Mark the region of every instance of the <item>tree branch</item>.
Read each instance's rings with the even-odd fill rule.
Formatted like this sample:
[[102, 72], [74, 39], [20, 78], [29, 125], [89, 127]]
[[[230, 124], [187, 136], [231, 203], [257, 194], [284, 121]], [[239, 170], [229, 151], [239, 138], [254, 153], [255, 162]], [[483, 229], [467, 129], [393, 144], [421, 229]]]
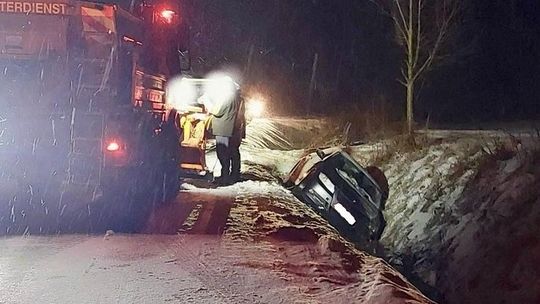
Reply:
[[403, 78], [407, 80], [408, 78], [407, 79], [407, 74], [403, 68], [401, 70], [401, 74]]
[[[404, 41], [406, 46], [408, 46], [408, 42], [407, 39], [408, 35], [406, 29], [402, 27], [398, 20], [394, 19], [393, 18], [396, 27], [400, 33], [400, 40]], [[407, 50], [407, 47], [406, 48]]]
[[421, 44], [422, 36], [422, 30], [421, 15], [423, 8], [423, 2], [422, 0], [418, 0], [417, 15], [417, 30], [416, 45], [416, 49], [414, 61], [413, 65], [414, 69], [417, 66], [419, 58]]
[[447, 7], [447, 1], [444, 1], [443, 8], [443, 15], [441, 18], [441, 23], [438, 30], [437, 37], [430, 51], [428, 56], [422, 65], [414, 74], [413, 80], [415, 80], [425, 71], [430, 68], [438, 52], [440, 47], [446, 36], [451, 23], [455, 18], [457, 13], [458, 7], [457, 1], [452, 1], [452, 6], [448, 12], [446, 11]]
[[[408, 47], [410, 42], [407, 38], [412, 30], [412, 29], [408, 27], [408, 23], [407, 22], [400, 4], [399, 0], [394, 0], [398, 9], [399, 14], [402, 22], [400, 29], [402, 30], [403, 37], [407, 44]], [[394, 18], [394, 20], [399, 27], [399, 24], [398, 18]]]

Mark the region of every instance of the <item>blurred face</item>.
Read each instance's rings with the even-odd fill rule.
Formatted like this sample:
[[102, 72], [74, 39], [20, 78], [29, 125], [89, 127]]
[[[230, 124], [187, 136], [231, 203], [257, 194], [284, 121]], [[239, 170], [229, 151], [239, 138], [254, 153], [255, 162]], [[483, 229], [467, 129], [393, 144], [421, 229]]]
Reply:
[[214, 73], [203, 79], [194, 79], [178, 77], [168, 81], [166, 92], [167, 105], [178, 110], [185, 109], [190, 106], [199, 105], [204, 105], [206, 109], [212, 109], [216, 107], [220, 107], [227, 103], [232, 102], [239, 87], [230, 76], [222, 73]]
[[210, 78], [209, 77], [209, 81], [205, 87], [205, 95], [207, 94], [209, 98], [213, 104], [221, 106], [226, 103], [231, 102], [233, 98], [236, 91], [236, 87], [234, 81], [229, 76], [225, 75], [217, 75]]

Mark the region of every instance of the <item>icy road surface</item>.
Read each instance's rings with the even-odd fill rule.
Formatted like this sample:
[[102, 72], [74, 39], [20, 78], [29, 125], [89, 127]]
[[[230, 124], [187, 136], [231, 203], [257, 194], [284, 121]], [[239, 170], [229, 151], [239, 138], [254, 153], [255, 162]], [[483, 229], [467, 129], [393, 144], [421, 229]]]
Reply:
[[302, 298], [302, 292], [287, 287], [287, 282], [268, 272], [241, 266], [245, 262], [253, 259], [249, 255], [255, 253], [234, 248], [246, 248], [246, 244], [222, 241], [219, 237], [192, 235], [169, 236], [147, 235], [116, 235], [108, 237], [96, 237], [78, 236], [9, 238], [0, 240], [0, 303], [181, 303], [291, 303]]
[[432, 303], [385, 262], [355, 249], [319, 218], [276, 183], [264, 181], [246, 181], [232, 186], [215, 189], [201, 188], [192, 184], [185, 184], [176, 201], [157, 210], [149, 219], [146, 232], [155, 234], [93, 236], [73, 235], [42, 237], [33, 236], [0, 238], [0, 304], [45, 303], [328, 303]]

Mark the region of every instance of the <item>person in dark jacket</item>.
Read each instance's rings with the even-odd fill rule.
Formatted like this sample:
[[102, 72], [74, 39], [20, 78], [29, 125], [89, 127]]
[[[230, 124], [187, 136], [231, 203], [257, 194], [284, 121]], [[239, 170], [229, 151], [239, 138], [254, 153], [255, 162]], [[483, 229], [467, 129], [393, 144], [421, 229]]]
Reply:
[[245, 136], [245, 128], [246, 126], [244, 101], [240, 94], [239, 89], [231, 100], [226, 100], [219, 105], [210, 113], [213, 115], [212, 122], [212, 132], [216, 139], [216, 144], [217, 156], [221, 166], [221, 177], [215, 181], [220, 184], [229, 184], [234, 183], [240, 180], [240, 174], [241, 160], [239, 148], [242, 140]]

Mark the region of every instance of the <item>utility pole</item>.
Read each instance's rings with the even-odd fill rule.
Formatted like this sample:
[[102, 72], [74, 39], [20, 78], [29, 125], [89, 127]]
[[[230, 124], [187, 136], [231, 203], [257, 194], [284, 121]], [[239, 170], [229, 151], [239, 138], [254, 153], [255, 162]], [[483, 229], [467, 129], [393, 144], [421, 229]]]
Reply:
[[313, 102], [313, 94], [316, 87], [316, 76], [318, 64], [318, 60], [319, 56], [318, 53], [315, 53], [314, 56], [312, 68], [312, 72], [311, 77], [309, 89], [309, 97], [307, 109], [307, 114], [310, 114]]

